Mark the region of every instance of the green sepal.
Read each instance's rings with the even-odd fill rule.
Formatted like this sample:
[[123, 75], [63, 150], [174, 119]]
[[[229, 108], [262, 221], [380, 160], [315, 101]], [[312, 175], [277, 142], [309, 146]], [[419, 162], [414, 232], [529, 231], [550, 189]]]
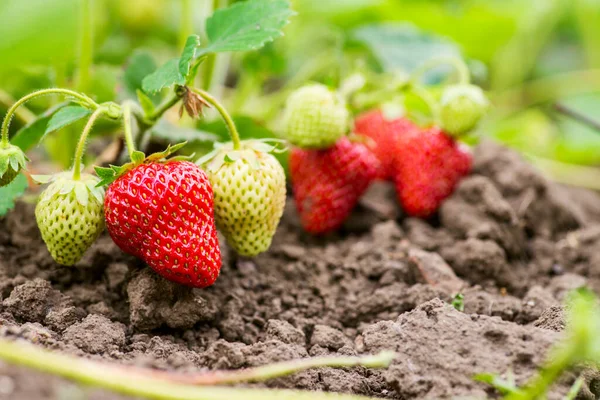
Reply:
[[145, 158], [145, 154], [143, 152], [139, 151], [134, 151], [131, 155], [132, 162], [136, 164], [138, 164], [142, 163]]
[[90, 195], [94, 197], [98, 202], [103, 203], [105, 193], [103, 188], [97, 186], [98, 178], [90, 174], [81, 174], [80, 180], [74, 180], [71, 171], [67, 171], [52, 175], [35, 175], [31, 177], [38, 183], [56, 183], [49, 186], [41, 195], [41, 200], [48, 200], [58, 194], [64, 196], [74, 192], [77, 202], [81, 205], [85, 207], [89, 204]]
[[287, 147], [279, 148], [278, 145], [287, 143], [285, 140], [268, 138], [262, 139], [253, 139], [242, 141], [239, 149], [233, 149], [233, 142], [221, 143], [215, 143], [213, 150], [197, 160], [196, 164], [203, 167], [208, 171], [215, 172], [225, 164], [233, 163], [239, 160], [245, 160], [255, 169], [260, 169], [261, 165], [259, 159], [258, 154], [263, 153], [279, 153], [287, 151]]
[[18, 174], [26, 165], [29, 160], [20, 148], [9, 143], [6, 147], [0, 146], [0, 187], [7, 186]]
[[188, 143], [186, 142], [182, 142], [174, 145], [168, 145], [167, 149], [161, 152], [154, 153], [150, 155], [146, 158], [145, 162], [159, 161], [166, 160], [167, 157], [176, 152], [182, 148]]
[[134, 151], [131, 156], [132, 161], [121, 166], [109, 165], [109, 168], [95, 166], [94, 168], [100, 180], [97, 185], [99, 187], [111, 184], [120, 177], [130, 170], [144, 163], [172, 161], [187, 161], [192, 159], [193, 155], [189, 156], [179, 156], [171, 158], [167, 160], [167, 157], [176, 152], [186, 145], [187, 141], [173, 145], [169, 145], [165, 151], [154, 153], [146, 157], [144, 153], [139, 151]]

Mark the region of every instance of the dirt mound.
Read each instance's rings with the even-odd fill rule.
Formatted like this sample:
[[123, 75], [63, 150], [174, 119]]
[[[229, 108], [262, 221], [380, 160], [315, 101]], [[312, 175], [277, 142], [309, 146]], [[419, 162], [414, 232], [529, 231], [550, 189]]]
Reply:
[[[291, 200], [270, 251], [252, 260], [238, 259], [225, 247], [222, 273], [215, 286], [201, 291], [180, 287], [157, 276], [137, 260], [120, 252], [107, 235], [102, 236], [75, 269], [55, 265], [44, 247], [34, 222], [33, 206], [21, 203], [0, 224], [0, 335], [21, 338], [80, 356], [165, 369], [240, 368], [313, 355], [369, 353], [384, 349], [398, 350], [399, 357], [388, 371], [373, 371], [362, 368], [309, 371], [269, 382], [267, 386], [356, 393], [397, 399], [448, 398], [459, 396], [485, 397], [490, 388], [471, 380], [476, 372], [513, 372], [519, 383], [531, 376], [539, 366], [548, 347], [558, 339], [565, 323], [559, 304], [567, 290], [586, 285], [600, 290], [600, 198], [595, 194], [551, 184], [512, 151], [486, 141], [475, 150], [475, 169], [443, 206], [438, 217], [428, 221], [402, 217], [395, 204], [390, 185], [376, 184], [362, 201], [355, 215], [340, 233], [320, 239], [302, 233]], [[0, 391], [9, 399], [39, 398], [44, 399], [64, 398], [64, 390], [80, 390], [57, 379], [46, 377], [17, 368], [0, 365]], [[465, 294], [465, 313], [458, 312], [447, 304], [458, 290]], [[122, 398], [96, 391], [89, 398]], [[559, 395], [569, 384], [568, 380], [554, 394]]]

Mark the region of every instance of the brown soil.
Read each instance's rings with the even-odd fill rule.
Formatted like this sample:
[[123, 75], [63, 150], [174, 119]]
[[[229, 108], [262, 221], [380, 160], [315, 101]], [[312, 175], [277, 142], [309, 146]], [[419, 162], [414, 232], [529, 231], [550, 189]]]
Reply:
[[[565, 325], [560, 302], [568, 290], [586, 285], [600, 290], [600, 197], [591, 192], [565, 188], [548, 182], [516, 154], [487, 141], [477, 148], [474, 173], [463, 181], [454, 195], [444, 204], [437, 219], [426, 221], [403, 217], [394, 200], [393, 188], [381, 182], [371, 189], [341, 233], [324, 238], [314, 238], [302, 233], [291, 200], [271, 250], [252, 260], [238, 259], [224, 247], [224, 265], [216, 285], [204, 290], [190, 290], [161, 279], [139, 261], [120, 252], [107, 235], [102, 236], [75, 269], [56, 266], [45, 249], [35, 225], [32, 206], [21, 203], [0, 224], [0, 335], [32, 341], [46, 347], [85, 357], [171, 370], [235, 369], [302, 357], [330, 354], [353, 355], [391, 349], [400, 354], [389, 370], [375, 371], [362, 368], [313, 370], [269, 382], [267, 386], [356, 393], [394, 399], [418, 399], [479, 398], [495, 395], [487, 386], [474, 382], [472, 376], [479, 372], [512, 373], [520, 383], [535, 373], [550, 345], [558, 340]], [[0, 363], [0, 399], [124, 399], [105, 392], [83, 389], [61, 380]], [[458, 290], [465, 294], [465, 313], [457, 312], [448, 303]], [[600, 381], [591, 373], [582, 398], [596, 398], [589, 388], [597, 388]], [[553, 399], [565, 392], [573, 377], [568, 377], [555, 391]]]

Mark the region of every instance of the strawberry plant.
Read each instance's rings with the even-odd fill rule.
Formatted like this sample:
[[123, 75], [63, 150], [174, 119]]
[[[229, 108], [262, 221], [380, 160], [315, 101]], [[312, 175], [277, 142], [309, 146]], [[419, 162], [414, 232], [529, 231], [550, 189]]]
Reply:
[[[533, 6], [522, 2], [319, 0], [5, 0], [0, 3], [0, 110], [5, 111], [0, 127], [0, 360], [0, 392], [11, 398], [85, 398], [90, 387], [136, 398], [173, 399], [323, 399], [499, 397], [524, 400], [598, 398], [597, 298], [584, 289], [564, 297], [573, 287], [599, 288], [600, 198], [590, 191], [557, 184], [551, 180], [599, 189], [598, 169], [570, 163], [598, 163], [598, 47], [600, 8], [593, 1], [533, 0]], [[40, 372], [53, 375], [35, 385], [25, 385]], [[520, 148], [524, 158], [505, 146]]]
[[[20, 98], [9, 110], [3, 121], [0, 148], [0, 186], [7, 187], [26, 166], [27, 158], [24, 152], [47, 135], [86, 117], [87, 122], [80, 135], [71, 170], [48, 176], [32, 176], [38, 183], [51, 183], [42, 194], [36, 208], [38, 226], [50, 253], [57, 263], [75, 265], [101, 233], [105, 223], [112, 238], [123, 251], [142, 259], [154, 270], [167, 279], [190, 286], [203, 287], [212, 285], [220, 274], [221, 258], [215, 223], [221, 228], [232, 248], [241, 255], [254, 256], [268, 249], [282, 214], [285, 201], [285, 176], [282, 167], [270, 153], [277, 149], [266, 141], [240, 140], [235, 124], [221, 103], [206, 91], [193, 88], [193, 83], [203, 62], [217, 53], [258, 49], [282, 34], [280, 30], [293, 14], [286, 0], [261, 0], [236, 4], [216, 12], [206, 22], [206, 42], [201, 44], [199, 35], [188, 36], [181, 55], [154, 69], [152, 60], [138, 56], [129, 70], [142, 84], [136, 88], [137, 101], [127, 99], [120, 104], [110, 101], [99, 104], [84, 93], [62, 88], [43, 89]], [[215, 144], [217, 150], [198, 161], [199, 165], [206, 164], [206, 173], [193, 163], [193, 155], [169, 157], [184, 146], [184, 142], [147, 156], [137, 148], [166, 112], [178, 105], [180, 118], [185, 111], [192, 119], [201, 117], [205, 108], [215, 108], [226, 122], [232, 140], [230, 144]], [[82, 163], [88, 138], [93, 128], [103, 118], [121, 123], [129, 160], [126, 164], [95, 168], [98, 177], [82, 172]], [[8, 134], [11, 120], [21, 105], [35, 98], [51, 94], [66, 96], [67, 102], [39, 118], [39, 124], [46, 124], [45, 130], [28, 126], [16, 134], [11, 145]], [[153, 98], [160, 91], [170, 92], [161, 104], [155, 105]], [[22, 190], [15, 185], [12, 199]]]

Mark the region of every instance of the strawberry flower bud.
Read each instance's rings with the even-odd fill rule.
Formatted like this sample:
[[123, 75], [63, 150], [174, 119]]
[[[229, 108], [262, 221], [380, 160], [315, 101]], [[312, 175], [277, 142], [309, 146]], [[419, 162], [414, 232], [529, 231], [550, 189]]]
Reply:
[[444, 130], [452, 136], [459, 136], [469, 132], [475, 128], [489, 107], [489, 102], [480, 86], [470, 85], [456, 85], [450, 86], [444, 90], [441, 100], [440, 109], [441, 124]]

